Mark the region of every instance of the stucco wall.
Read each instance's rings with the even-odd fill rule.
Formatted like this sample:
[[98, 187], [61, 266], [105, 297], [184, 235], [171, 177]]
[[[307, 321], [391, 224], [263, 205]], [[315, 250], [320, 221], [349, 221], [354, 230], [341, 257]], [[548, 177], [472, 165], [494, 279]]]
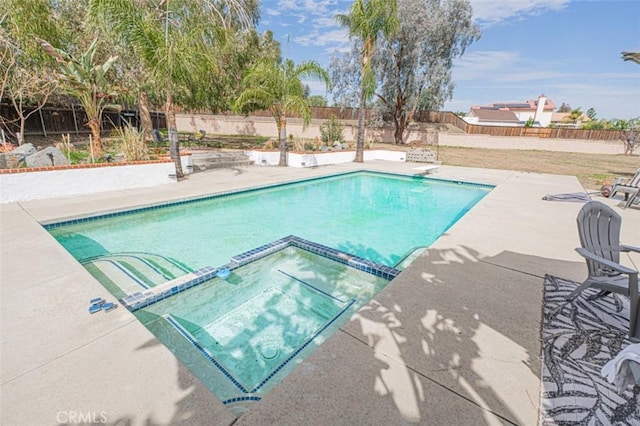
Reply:
[[[275, 121], [272, 117], [258, 117], [252, 116], [248, 117], [232, 115], [195, 114], [177, 114], [176, 118], [179, 131], [196, 132], [202, 129], [209, 134], [232, 135], [244, 135], [270, 137], [277, 139], [277, 131]], [[326, 120], [312, 120], [308, 127], [304, 128], [301, 119], [289, 118], [287, 122], [287, 135], [308, 139], [314, 139], [320, 136], [319, 126]], [[394, 129], [390, 126], [382, 129], [367, 129], [365, 141], [394, 142]], [[418, 139], [426, 139], [426, 134], [428, 130], [434, 131], [427, 123], [412, 123], [406, 134], [405, 141], [410, 141]], [[340, 120], [343, 127], [343, 135], [346, 141], [355, 142], [357, 135], [357, 120]]]
[[[355, 151], [334, 151], [330, 152], [304, 153], [306, 154], [287, 153], [287, 163], [289, 167], [312, 167], [335, 164], [352, 162], [355, 158]], [[364, 153], [364, 161], [380, 160], [404, 162], [406, 153], [401, 151], [371, 150], [366, 150]], [[255, 165], [278, 165], [280, 153], [275, 151], [245, 151], [245, 154], [249, 156]]]
[[[175, 177], [175, 167], [173, 162], [153, 162], [146, 164], [110, 165], [103, 167], [71, 168], [63, 166], [58, 168], [52, 167], [42, 171], [29, 171], [19, 170], [0, 174], [0, 203], [5, 203], [76, 195], [159, 185], [176, 182]], [[192, 169], [190, 157], [182, 157], [183, 171], [186, 173]]]

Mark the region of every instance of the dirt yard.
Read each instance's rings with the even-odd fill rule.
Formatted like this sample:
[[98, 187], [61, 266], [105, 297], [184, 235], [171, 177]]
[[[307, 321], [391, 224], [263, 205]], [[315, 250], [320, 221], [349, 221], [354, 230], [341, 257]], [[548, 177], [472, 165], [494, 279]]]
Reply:
[[[439, 159], [446, 165], [474, 167], [567, 175], [575, 175], [586, 189], [593, 190], [599, 189], [605, 182], [613, 183], [616, 177], [630, 178], [640, 166], [640, 156], [577, 153], [525, 150], [446, 147], [440, 146], [438, 150]], [[377, 143], [374, 148], [406, 151], [408, 147]]]

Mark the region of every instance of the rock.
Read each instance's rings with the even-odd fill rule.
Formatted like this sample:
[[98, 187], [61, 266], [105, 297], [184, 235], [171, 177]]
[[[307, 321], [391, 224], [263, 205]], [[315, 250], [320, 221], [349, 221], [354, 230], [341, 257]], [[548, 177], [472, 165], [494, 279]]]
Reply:
[[27, 167], [42, 167], [66, 165], [72, 164], [64, 155], [61, 151], [53, 147], [47, 147], [29, 156], [25, 159]]
[[6, 153], [0, 155], [0, 168], [18, 168], [21, 164], [24, 165], [24, 161], [26, 157], [37, 152], [35, 148], [32, 144], [28, 143], [20, 146]]
[[36, 153], [36, 149], [33, 144], [29, 143], [27, 143], [22, 145], [11, 151], [11, 154], [26, 157]]

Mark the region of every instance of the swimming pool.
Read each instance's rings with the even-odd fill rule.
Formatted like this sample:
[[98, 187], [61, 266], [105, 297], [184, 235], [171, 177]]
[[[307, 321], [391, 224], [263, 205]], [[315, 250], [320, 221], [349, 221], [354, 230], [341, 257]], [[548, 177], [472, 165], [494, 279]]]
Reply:
[[106, 255], [131, 252], [148, 253], [174, 260], [191, 270], [207, 266], [224, 264], [231, 255], [247, 251], [257, 246], [292, 234], [390, 266], [394, 265], [417, 247], [429, 246], [491, 190], [490, 186], [380, 173], [356, 172], [200, 199], [192, 202], [176, 203], [165, 206], [48, 225], [47, 230], [79, 261]]
[[[376, 294], [423, 248], [429, 246], [491, 190], [489, 186], [373, 172], [355, 172], [232, 193], [124, 212], [46, 225], [47, 230], [202, 381], [221, 401], [239, 415], [274, 386]], [[226, 280], [216, 277], [221, 268], [233, 270]]]

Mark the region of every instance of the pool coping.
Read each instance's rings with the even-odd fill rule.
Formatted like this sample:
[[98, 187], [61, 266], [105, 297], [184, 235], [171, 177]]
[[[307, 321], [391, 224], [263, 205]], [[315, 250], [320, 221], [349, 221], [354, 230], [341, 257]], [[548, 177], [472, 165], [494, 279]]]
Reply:
[[[438, 170], [438, 177], [486, 182], [497, 187], [364, 308], [247, 414], [237, 419], [160, 345], [154, 344], [153, 336], [124, 308], [90, 317], [85, 310], [88, 300], [97, 295], [110, 296], [39, 224], [48, 221], [198, 196], [216, 190], [232, 190], [253, 185], [362, 169], [363, 165], [351, 164], [308, 170], [248, 167], [240, 174], [230, 170], [197, 175], [175, 186], [17, 203], [1, 206], [2, 274], [2, 408], [0, 418], [6, 424], [61, 424], [70, 410], [104, 414], [109, 422], [126, 421], [132, 424], [190, 422], [194, 424], [256, 425], [260, 424], [341, 423], [357, 424], [375, 418], [377, 423], [427, 422], [438, 424], [512, 423], [537, 425], [539, 378], [534, 374], [539, 363], [539, 326], [541, 298], [536, 295], [546, 273], [578, 281], [584, 277], [584, 262], [572, 251], [577, 243], [574, 218], [581, 204], [540, 201], [544, 194], [583, 191], [575, 177], [443, 166]], [[620, 209], [619, 200], [598, 199], [613, 206], [623, 217], [624, 242], [640, 241], [640, 216], [637, 208]], [[462, 317], [481, 312], [473, 327], [464, 327], [460, 333], [433, 330], [427, 321], [432, 311], [463, 326]], [[481, 313], [482, 308], [511, 298], [518, 301], [518, 316], [508, 317], [501, 308]], [[410, 174], [411, 165], [374, 162], [364, 165], [368, 169]], [[418, 346], [429, 336], [432, 353], [426, 353]], [[462, 362], [459, 366], [447, 364], [449, 352]], [[415, 397], [416, 385], [428, 398]], [[470, 291], [469, 284], [484, 289], [480, 292]], [[386, 392], [373, 383], [385, 384]], [[376, 311], [385, 317], [375, 320]]]

